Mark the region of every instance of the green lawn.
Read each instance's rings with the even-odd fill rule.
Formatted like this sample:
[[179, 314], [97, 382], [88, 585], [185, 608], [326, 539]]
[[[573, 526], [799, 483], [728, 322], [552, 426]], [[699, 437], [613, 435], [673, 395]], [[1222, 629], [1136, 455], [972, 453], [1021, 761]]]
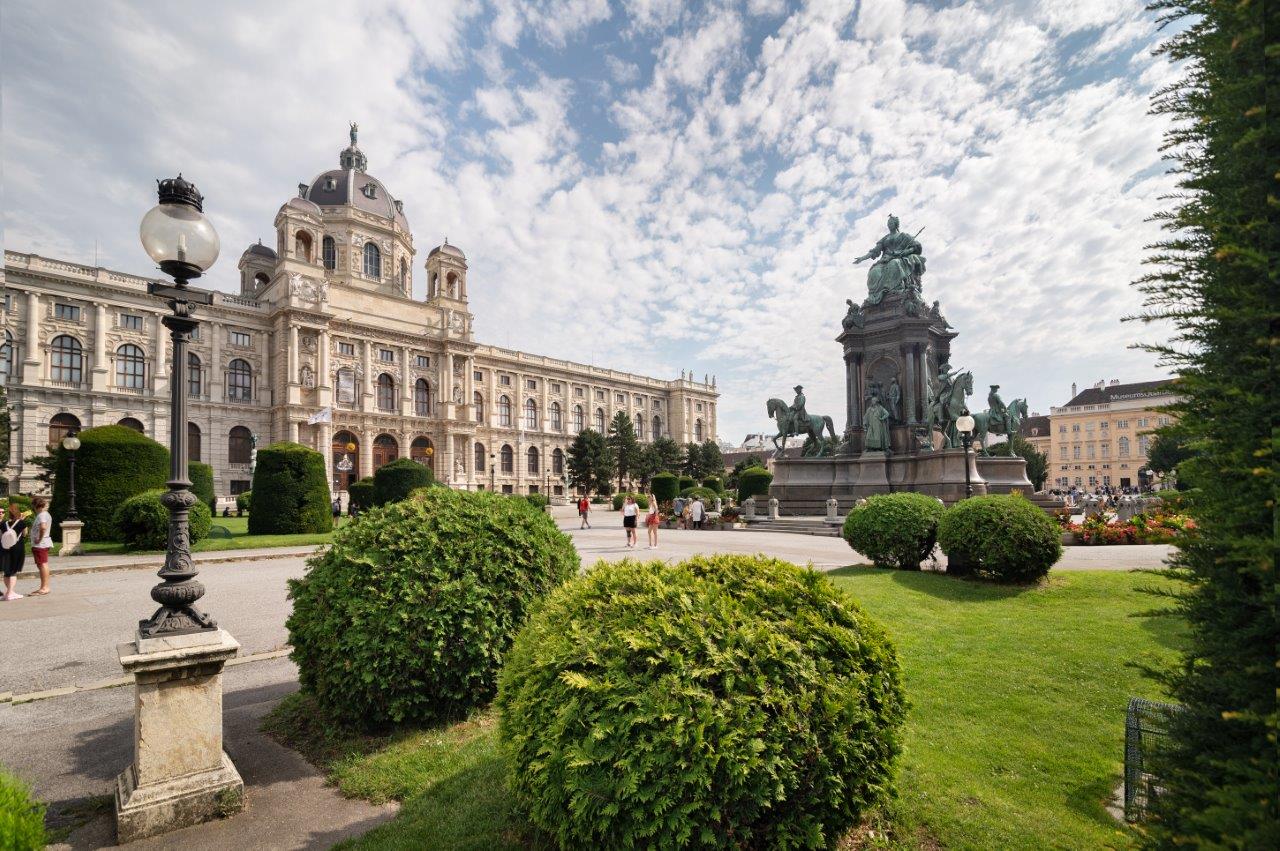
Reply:
[[[889, 628], [898, 645], [911, 703], [898, 779], [899, 797], [845, 843], [846, 847], [1014, 849], [1123, 847], [1131, 837], [1104, 809], [1121, 776], [1124, 711], [1130, 696], [1159, 697], [1158, 689], [1132, 665], [1170, 660], [1179, 639], [1175, 620], [1139, 616], [1160, 603], [1140, 589], [1165, 584], [1165, 579], [1130, 573], [1061, 573], [1035, 589], [1010, 589], [929, 574], [846, 567], [833, 577]], [[377, 801], [403, 800], [401, 815], [344, 848], [535, 848], [541, 845], [513, 811], [503, 789], [503, 763], [496, 749], [494, 717], [486, 712], [461, 725], [376, 739], [348, 736], [323, 725], [301, 695], [285, 702], [272, 718], [273, 731], [324, 767], [344, 793]]]
[[[328, 543], [333, 533], [322, 533], [291, 535], [249, 535], [247, 526], [249, 517], [219, 517], [213, 517], [210, 536], [192, 545], [192, 552], [203, 552], [272, 547], [298, 546]], [[144, 553], [153, 551], [128, 551], [122, 543], [90, 541], [83, 543], [83, 552], [87, 554], [121, 554], [129, 552]], [[349, 519], [345, 517], [338, 518], [337, 525], [341, 525]], [[57, 543], [54, 550], [55, 556], [61, 545]]]

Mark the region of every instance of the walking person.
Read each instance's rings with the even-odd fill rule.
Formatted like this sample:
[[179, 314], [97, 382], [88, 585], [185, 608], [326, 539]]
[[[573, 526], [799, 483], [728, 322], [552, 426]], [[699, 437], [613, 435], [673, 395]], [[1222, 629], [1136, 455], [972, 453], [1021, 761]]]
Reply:
[[695, 530], [702, 530], [706, 513], [705, 506], [700, 496], [695, 496], [690, 508], [690, 519]]
[[580, 519], [580, 529], [584, 528], [588, 529], [592, 528], [589, 521], [590, 501], [584, 493], [578, 501], [577, 506]]
[[648, 539], [648, 549], [658, 549], [658, 531], [661, 518], [656, 497], [652, 493], [648, 495], [649, 507], [645, 522]]
[[677, 528], [683, 528], [684, 524], [684, 510], [686, 502], [683, 497], [678, 496], [674, 499], [673, 506], [673, 518]]
[[624, 529], [626, 534], [626, 546], [633, 549], [637, 543], [637, 534], [636, 530], [638, 515], [638, 506], [633, 496], [628, 494], [622, 507]]
[[37, 590], [31, 592], [30, 596], [46, 596], [50, 590], [49, 581], [50, 577], [48, 563], [49, 555], [53, 542], [51, 537], [52, 519], [47, 509], [47, 502], [44, 497], [36, 496], [32, 501], [33, 508], [36, 513], [33, 523], [31, 535], [33, 557], [40, 576], [40, 584]]
[[25, 558], [25, 550], [24, 537], [27, 531], [27, 522], [21, 515], [21, 508], [16, 502], [10, 502], [5, 517], [0, 523], [0, 560], [3, 564], [3, 571], [5, 590], [0, 600], [9, 601], [19, 599], [25, 596], [16, 592], [16, 576], [22, 569]]

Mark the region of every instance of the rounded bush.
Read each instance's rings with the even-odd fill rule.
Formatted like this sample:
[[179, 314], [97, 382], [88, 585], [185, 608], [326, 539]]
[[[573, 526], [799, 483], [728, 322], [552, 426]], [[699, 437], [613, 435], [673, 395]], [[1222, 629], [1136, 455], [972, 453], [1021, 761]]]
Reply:
[[45, 830], [45, 806], [32, 798], [29, 788], [21, 779], [0, 768], [0, 847], [14, 851], [38, 851], [45, 848], [47, 838]]
[[621, 511], [623, 505], [627, 496], [630, 496], [634, 498], [640, 510], [647, 510], [649, 506], [649, 500], [646, 494], [621, 492], [613, 495], [612, 500], [612, 507], [614, 511]]
[[338, 721], [373, 728], [402, 723], [425, 723], [455, 718], [490, 701], [496, 690], [497, 672], [531, 604], [578, 572], [580, 561], [570, 538], [558, 530], [553, 519], [524, 500], [489, 492], [466, 492], [436, 486], [417, 491], [408, 499], [370, 510], [337, 531], [331, 548], [312, 559], [305, 577], [289, 582], [293, 609], [286, 623], [302, 687]]
[[[168, 488], [146, 491], [129, 498], [119, 506], [115, 515], [114, 522], [127, 548], [133, 550], [165, 550], [168, 542], [169, 511], [160, 500]], [[188, 512], [190, 543], [195, 543], [209, 536], [211, 529], [211, 511], [207, 504], [197, 499]]]
[[696, 480], [690, 476], [682, 475], [679, 478], [679, 490], [683, 491], [689, 488], [697, 486]]
[[373, 477], [373, 505], [378, 506], [404, 499], [413, 491], [421, 487], [427, 487], [434, 483], [434, 477], [429, 467], [407, 458], [401, 458], [385, 464], [376, 470]]
[[191, 483], [191, 490], [201, 502], [207, 505], [211, 512], [216, 511], [216, 499], [213, 481], [213, 469], [211, 465], [198, 462], [188, 462], [188, 478]]
[[944, 512], [944, 506], [933, 497], [918, 493], [903, 492], [870, 496], [847, 514], [843, 525], [842, 536], [853, 549], [871, 559], [876, 566], [918, 571], [921, 561], [931, 556], [936, 542], [938, 523]]
[[[161, 444], [125, 426], [108, 425], [83, 430], [77, 434], [82, 444], [76, 453], [76, 504], [78, 517], [83, 523], [82, 536], [85, 541], [120, 540], [113, 521], [116, 509], [128, 498], [144, 491], [164, 487], [169, 477], [169, 452]], [[55, 451], [56, 458], [51, 509], [55, 532], [66, 517], [69, 491], [69, 453], [58, 445]]]
[[547, 495], [539, 493], [531, 493], [523, 496], [524, 499], [536, 508], [540, 509], [544, 509], [550, 504], [550, 500]]
[[681, 563], [603, 563], [552, 594], [519, 635], [499, 680], [500, 739], [510, 766], [509, 786], [519, 810], [566, 848], [686, 847], [755, 848], [832, 847], [887, 791], [906, 709], [896, 652], [882, 629], [846, 594], [817, 572], [760, 556], [697, 557]]
[[650, 489], [659, 502], [668, 502], [674, 500], [679, 492], [679, 477], [669, 472], [663, 472], [653, 476], [650, 481]]
[[767, 495], [773, 477], [772, 473], [762, 467], [751, 467], [743, 470], [739, 475], [738, 502], [743, 503], [748, 497]]
[[320, 453], [296, 443], [279, 442], [258, 450], [251, 490], [255, 495], [248, 521], [248, 534], [295, 534], [328, 532], [333, 528], [330, 499], [323, 457]]
[[350, 504], [360, 511], [373, 507], [374, 493], [374, 482], [372, 477], [367, 477], [351, 483], [348, 487], [349, 500]]
[[252, 504], [252, 490], [246, 490], [235, 496], [236, 509], [241, 512], [250, 512]]
[[1031, 582], [1043, 577], [1062, 555], [1060, 532], [1053, 520], [1042, 510], [1019, 495], [988, 495], [961, 500], [946, 511], [939, 524], [938, 541], [948, 556], [960, 559], [974, 572], [999, 581], [1012, 582]]
[[703, 480], [702, 487], [706, 488], [720, 494], [724, 493], [724, 486], [722, 480], [717, 477], [710, 477]]
[[681, 491], [680, 496], [691, 501], [695, 496], [701, 498], [708, 508], [713, 505], [714, 501], [718, 495], [716, 492], [704, 487], [690, 487]]

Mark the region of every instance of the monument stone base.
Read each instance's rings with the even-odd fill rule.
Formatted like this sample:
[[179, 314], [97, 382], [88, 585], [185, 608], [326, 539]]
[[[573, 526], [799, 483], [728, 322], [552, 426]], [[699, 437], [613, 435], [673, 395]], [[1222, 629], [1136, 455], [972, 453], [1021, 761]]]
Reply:
[[118, 777], [115, 804], [118, 843], [123, 844], [232, 814], [243, 807], [243, 781], [222, 746], [222, 670], [227, 660], [235, 656], [240, 646], [233, 637], [221, 629], [160, 638], [141, 638], [117, 646], [122, 668], [135, 677], [135, 743], [133, 763]]
[[83, 522], [75, 520], [63, 520], [59, 526], [61, 534], [61, 547], [58, 552], [61, 556], [79, 555], [83, 549], [81, 541]]

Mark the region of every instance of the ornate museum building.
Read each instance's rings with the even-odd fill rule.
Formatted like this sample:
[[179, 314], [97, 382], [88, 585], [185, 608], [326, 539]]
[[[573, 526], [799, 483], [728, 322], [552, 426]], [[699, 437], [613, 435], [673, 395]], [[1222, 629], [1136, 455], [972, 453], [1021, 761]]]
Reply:
[[[717, 394], [714, 381], [662, 380], [485, 345], [473, 339], [467, 261], [462, 250], [446, 241], [426, 253], [426, 301], [412, 298], [416, 251], [403, 204], [368, 172], [353, 129], [351, 145], [342, 151], [338, 168], [323, 172], [280, 207], [275, 219], [275, 245], [251, 244], [239, 258], [240, 294], [219, 293], [199, 314], [201, 321], [189, 358], [190, 458], [212, 464], [218, 497], [250, 488], [253, 447], [280, 440], [296, 441], [324, 452], [335, 492], [394, 458], [408, 456], [432, 467], [438, 479], [456, 488], [562, 494], [568, 445], [582, 428], [604, 429], [618, 410], [630, 415], [642, 442], [664, 435], [682, 443], [716, 438]], [[14, 430], [5, 469], [11, 490], [36, 491], [40, 469], [23, 459], [45, 454], [68, 430], [120, 422], [167, 444], [169, 337], [159, 321], [167, 306], [147, 295], [147, 278], [6, 250], [0, 380], [7, 385]]]

